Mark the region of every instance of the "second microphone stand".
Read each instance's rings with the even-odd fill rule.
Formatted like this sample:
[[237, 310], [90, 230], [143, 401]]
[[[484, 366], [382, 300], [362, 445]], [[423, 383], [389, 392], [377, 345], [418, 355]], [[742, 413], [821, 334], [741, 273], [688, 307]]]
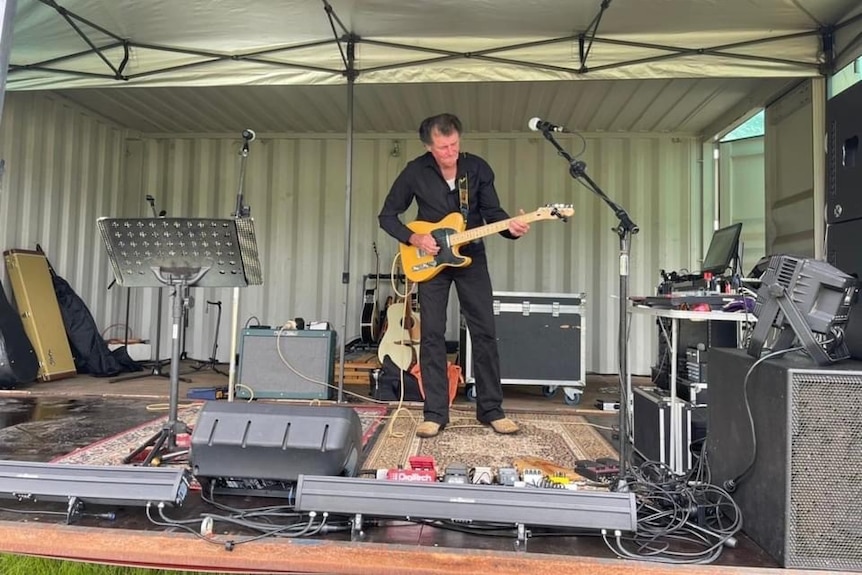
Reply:
[[618, 327], [619, 383], [620, 404], [619, 423], [620, 467], [619, 484], [620, 488], [625, 488], [626, 467], [628, 463], [629, 421], [630, 400], [628, 396], [628, 380], [630, 376], [627, 339], [628, 339], [628, 311], [631, 237], [639, 232], [639, 228], [631, 219], [627, 212], [608, 197], [605, 193], [590, 177], [586, 172], [586, 164], [572, 157], [554, 138], [550, 129], [542, 129], [543, 136], [556, 148], [558, 152], [569, 163], [569, 174], [602, 199], [613, 211], [619, 222], [617, 226], [611, 229], [619, 236], [619, 323]]
[[[237, 367], [240, 293], [238, 288], [234, 287], [232, 295], [231, 331], [228, 379], [228, 401], [234, 401], [237, 374]], [[237, 219], [250, 218], [250, 207], [244, 204], [244, 183], [247, 161], [251, 142], [255, 139], [256, 135], [252, 129], [247, 129], [242, 132], [243, 143], [239, 152], [240, 160], [240, 166], [235, 209], [232, 216]]]

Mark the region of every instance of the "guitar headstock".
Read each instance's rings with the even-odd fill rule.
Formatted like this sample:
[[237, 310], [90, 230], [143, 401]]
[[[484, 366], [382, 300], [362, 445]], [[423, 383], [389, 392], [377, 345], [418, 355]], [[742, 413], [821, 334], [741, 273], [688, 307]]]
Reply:
[[574, 210], [572, 204], [548, 204], [537, 209], [537, 214], [540, 219], [549, 219], [558, 218], [565, 222], [570, 217], [574, 215]]

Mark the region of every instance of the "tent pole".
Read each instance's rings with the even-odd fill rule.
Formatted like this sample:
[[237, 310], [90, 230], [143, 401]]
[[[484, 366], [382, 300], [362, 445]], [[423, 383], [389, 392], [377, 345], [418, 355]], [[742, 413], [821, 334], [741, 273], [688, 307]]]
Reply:
[[355, 61], [355, 42], [354, 38], [349, 38], [347, 46], [347, 116], [346, 139], [346, 167], [344, 245], [344, 262], [342, 276], [343, 291], [341, 333], [339, 340], [340, 351], [338, 371], [337, 402], [341, 403], [343, 399], [344, 372], [346, 349], [348, 314], [350, 291], [350, 259], [351, 237], [352, 174], [353, 156], [353, 128], [354, 116], [353, 112], [355, 80], [357, 75], [354, 65]]

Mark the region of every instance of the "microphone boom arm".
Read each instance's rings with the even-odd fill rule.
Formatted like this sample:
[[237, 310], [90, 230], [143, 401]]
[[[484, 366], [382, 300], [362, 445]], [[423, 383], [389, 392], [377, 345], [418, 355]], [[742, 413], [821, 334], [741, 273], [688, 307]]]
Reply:
[[621, 237], [624, 233], [635, 234], [639, 232], [639, 228], [631, 219], [628, 213], [611, 199], [607, 195], [590, 177], [586, 172], [586, 164], [583, 162], [574, 158], [558, 143], [549, 130], [542, 130], [543, 135], [557, 150], [559, 155], [566, 159], [569, 165], [569, 172], [572, 177], [580, 182], [591, 191], [602, 199], [611, 209], [619, 220], [620, 224], [615, 230]]

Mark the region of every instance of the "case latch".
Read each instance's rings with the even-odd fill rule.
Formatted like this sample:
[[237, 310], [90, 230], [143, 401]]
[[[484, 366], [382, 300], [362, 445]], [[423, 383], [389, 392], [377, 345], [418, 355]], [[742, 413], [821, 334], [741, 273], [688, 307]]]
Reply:
[[557, 317], [559, 317], [560, 313], [560, 307], [561, 307], [559, 302], [552, 302], [552, 316], [556, 318]]
[[529, 316], [530, 314], [530, 301], [526, 300], [522, 302], [522, 315], [525, 316]]

